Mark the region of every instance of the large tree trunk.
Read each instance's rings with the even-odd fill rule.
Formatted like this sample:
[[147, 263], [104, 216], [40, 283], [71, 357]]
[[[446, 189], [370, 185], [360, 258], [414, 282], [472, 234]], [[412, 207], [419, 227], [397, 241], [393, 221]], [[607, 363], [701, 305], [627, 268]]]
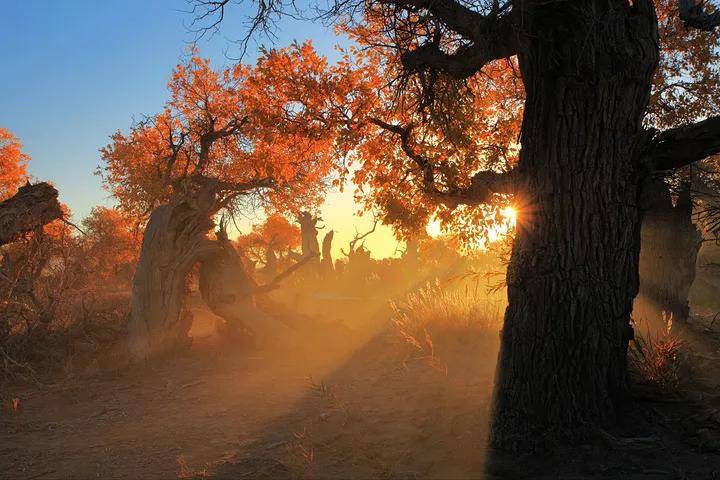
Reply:
[[34, 185], [28, 184], [20, 188], [16, 194], [0, 203], [0, 245], [10, 243], [18, 239], [21, 235], [35, 230], [54, 220], [62, 218], [63, 214], [62, 209], [58, 201], [58, 193], [56, 189], [47, 183], [41, 182]]
[[531, 448], [538, 443], [573, 440], [586, 435], [598, 425], [614, 419], [627, 391], [626, 354], [632, 331], [629, 321], [634, 297], [638, 287], [638, 263], [640, 239], [640, 213], [638, 207], [638, 141], [643, 137], [641, 124], [658, 55], [656, 20], [650, 0], [636, 0], [633, 7], [624, 2], [577, 0], [570, 2], [538, 2], [527, 15], [525, 42], [519, 60], [527, 95], [522, 130], [522, 149], [517, 167], [519, 222], [507, 278], [509, 303], [505, 315], [499, 358], [492, 433], [494, 444], [505, 449]]
[[215, 192], [212, 186], [204, 186], [194, 193], [186, 195], [180, 195], [169, 203], [161, 206], [152, 212], [145, 230], [139, 260], [133, 280], [131, 314], [129, 325], [128, 345], [131, 358], [135, 361], [145, 360], [152, 356], [189, 344], [188, 332], [193, 318], [184, 309], [187, 277], [196, 262], [218, 250], [218, 246], [205, 237], [214, 224], [211, 219], [216, 210]]
[[647, 321], [647, 327], [655, 329], [668, 327], [663, 323], [663, 312], [672, 319], [673, 324], [682, 324], [687, 321], [689, 314], [689, 292], [695, 278], [697, 257], [702, 237], [692, 221], [692, 204], [689, 184], [683, 184], [675, 204], [673, 206], [670, 189], [661, 177], [651, 181], [644, 187], [642, 204], [644, 211], [641, 234], [642, 239], [639, 265], [640, 277], [640, 291], [635, 303], [634, 314], [636, 321]]

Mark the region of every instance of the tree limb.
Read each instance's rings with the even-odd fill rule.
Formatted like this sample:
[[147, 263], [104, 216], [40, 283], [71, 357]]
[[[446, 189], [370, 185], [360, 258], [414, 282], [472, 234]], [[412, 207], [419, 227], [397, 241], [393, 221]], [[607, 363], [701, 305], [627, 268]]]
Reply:
[[720, 116], [714, 116], [697, 123], [685, 125], [658, 133], [651, 142], [647, 155], [650, 163], [654, 170], [669, 170], [683, 167], [712, 155], [720, 153]]
[[453, 0], [381, 0], [380, 3], [391, 4], [404, 9], [409, 10], [426, 9], [438, 20], [454, 31], [468, 39], [475, 40], [478, 26], [488, 21], [488, 17], [473, 10]]
[[705, 8], [706, 0], [678, 0], [678, 4], [679, 14], [686, 27], [693, 28], [705, 31], [711, 31], [720, 25], [720, 11], [716, 11], [712, 13], [708, 13]]
[[442, 50], [437, 42], [430, 42], [402, 54], [401, 61], [406, 70], [418, 72], [430, 69], [437, 70], [458, 79], [465, 79], [478, 71], [486, 64], [494, 60], [511, 57], [517, 53], [519, 47], [518, 37], [512, 14], [499, 15], [498, 11], [486, 16], [473, 11], [451, 0], [429, 0], [425, 8], [449, 28], [472, 42], [459, 48], [453, 53], [448, 53]]
[[301, 268], [311, 260], [318, 257], [317, 253], [302, 258], [296, 263], [292, 265], [276, 276], [267, 284], [255, 286], [252, 291], [252, 295], [258, 295], [270, 292], [279, 288], [281, 282], [288, 277]]
[[435, 180], [434, 165], [432, 161], [416, 151], [411, 140], [412, 124], [405, 126], [388, 123], [376, 118], [372, 118], [371, 122], [385, 130], [399, 136], [401, 141], [401, 147], [406, 155], [420, 167], [423, 173], [423, 191], [430, 199], [451, 207], [456, 207], [463, 204], [468, 205], [476, 205], [488, 202], [494, 194], [512, 194], [515, 190], [515, 176], [513, 171], [504, 172], [486, 171], [481, 171], [472, 176], [469, 187], [460, 187], [442, 191], [438, 189]]

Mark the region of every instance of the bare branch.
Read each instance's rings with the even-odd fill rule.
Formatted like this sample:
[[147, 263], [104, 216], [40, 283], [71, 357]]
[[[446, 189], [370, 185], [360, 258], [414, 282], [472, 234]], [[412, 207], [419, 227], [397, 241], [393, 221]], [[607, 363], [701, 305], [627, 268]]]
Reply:
[[669, 170], [682, 167], [716, 154], [720, 153], [720, 116], [713, 116], [703, 121], [671, 129], [658, 133], [651, 142], [647, 155], [651, 166], [656, 170]]
[[477, 12], [453, 0], [380, 0], [380, 3], [390, 4], [408, 10], [426, 9], [437, 19], [450, 29], [470, 40], [478, 40], [478, 31], [484, 23], [488, 21], [488, 17]]
[[349, 249], [347, 254], [344, 249], [341, 249], [341, 253], [347, 257], [350, 257], [356, 251], [356, 247], [358, 242], [363, 241], [361, 244], [361, 248], [364, 244], [363, 240], [376, 231], [379, 220], [378, 216], [375, 214], [373, 214], [374, 221], [372, 226], [366, 233], [360, 234], [356, 228], [356, 233], [353, 239], [349, 243]]
[[678, 0], [679, 15], [685, 26], [705, 31], [711, 31], [720, 25], [720, 11], [709, 13], [706, 10], [706, 0]]
[[313, 259], [318, 257], [317, 253], [302, 258], [296, 263], [292, 265], [276, 276], [268, 284], [255, 286], [252, 291], [252, 295], [258, 295], [270, 292], [279, 288], [281, 282], [288, 277], [308, 263]]

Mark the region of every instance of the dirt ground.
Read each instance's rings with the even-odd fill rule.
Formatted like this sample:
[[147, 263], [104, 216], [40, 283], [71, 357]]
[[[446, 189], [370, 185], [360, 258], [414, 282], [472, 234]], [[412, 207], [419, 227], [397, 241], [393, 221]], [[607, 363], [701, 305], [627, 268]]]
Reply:
[[[6, 404], [0, 414], [0, 479], [115, 478], [160, 479], [209, 475], [219, 479], [260, 478], [369, 478], [392, 479], [433, 478], [514, 478], [720, 479], [720, 417], [713, 417], [720, 407], [720, 362], [707, 361], [699, 381], [681, 395], [663, 396], [637, 391], [637, 406], [627, 414], [622, 427], [593, 442], [549, 455], [498, 455], [486, 445], [497, 337], [462, 335], [437, 340], [440, 361], [408, 360], [408, 347], [395, 336], [383, 331], [312, 331], [295, 343], [254, 352], [225, 343], [213, 333], [212, 318], [196, 325], [194, 347], [185, 355], [162, 359], [144, 367], [38, 387], [16, 387], [5, 393], [19, 400], [16, 411]], [[690, 333], [700, 338], [692, 355], [712, 360], [719, 353], [720, 338], [697, 327]]]

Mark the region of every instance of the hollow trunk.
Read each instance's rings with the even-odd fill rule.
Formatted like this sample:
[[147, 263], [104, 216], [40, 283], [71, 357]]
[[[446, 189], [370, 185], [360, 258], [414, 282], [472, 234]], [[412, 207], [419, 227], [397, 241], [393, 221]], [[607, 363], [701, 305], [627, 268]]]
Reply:
[[271, 341], [289, 337], [289, 328], [256, 307], [254, 295], [258, 285], [247, 271], [239, 253], [228, 240], [224, 232], [218, 232], [217, 249], [215, 253], [202, 259], [200, 268], [199, 287], [204, 301], [213, 312], [224, 320], [229, 335], [250, 336], [258, 347]]
[[205, 236], [213, 225], [211, 218], [215, 211], [215, 194], [212, 188], [204, 188], [191, 195], [182, 195], [152, 212], [145, 230], [139, 260], [133, 280], [131, 314], [128, 329], [128, 345], [131, 358], [135, 361], [145, 360], [152, 356], [189, 344], [188, 332], [193, 318], [184, 309], [187, 277], [196, 261], [218, 249]]
[[578, 0], [571, 2], [539, 2], [528, 7], [520, 64], [527, 95], [522, 130], [522, 148], [517, 170], [520, 181], [516, 201], [521, 212], [507, 277], [508, 302], [501, 339], [492, 430], [493, 444], [504, 449], [514, 450], [583, 437], [599, 425], [614, 419], [627, 391], [626, 354], [632, 331], [629, 321], [633, 299], [637, 291], [640, 230], [637, 169], [643, 117], [658, 56], [656, 20], [650, 0], [637, 0], [632, 7], [626, 2]]
[[662, 320], [662, 313], [671, 318], [674, 324], [682, 324], [687, 321], [690, 311], [688, 297], [696, 272], [696, 263], [702, 236], [692, 221], [692, 203], [689, 184], [683, 184], [677, 198], [677, 203], [673, 205], [669, 186], [660, 178], [649, 182], [643, 190], [643, 200], [642, 204], [644, 211], [641, 234], [641, 245], [639, 269], [640, 273], [640, 292], [635, 304], [634, 316], [638, 319], [647, 321], [648, 327], [657, 328], [666, 328], [665, 324], [656, 320]]

